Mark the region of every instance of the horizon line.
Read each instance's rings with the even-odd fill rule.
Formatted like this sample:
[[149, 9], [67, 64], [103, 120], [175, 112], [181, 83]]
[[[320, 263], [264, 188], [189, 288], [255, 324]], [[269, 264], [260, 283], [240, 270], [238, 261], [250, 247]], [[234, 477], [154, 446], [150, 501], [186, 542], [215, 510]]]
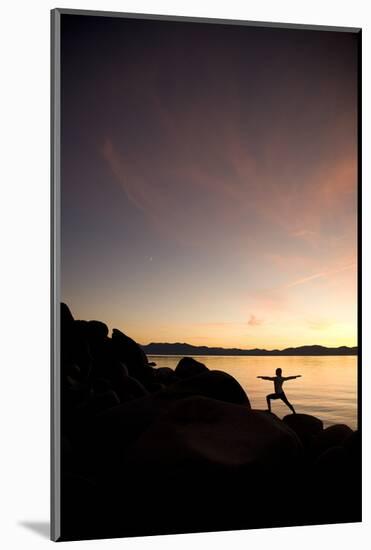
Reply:
[[315, 347], [320, 348], [335, 350], [344, 348], [349, 349], [358, 349], [358, 345], [351, 346], [347, 345], [333, 346], [328, 346], [320, 344], [305, 344], [297, 346], [291, 346], [285, 347], [281, 349], [277, 348], [270, 349], [257, 347], [253, 348], [226, 347], [217, 345], [213, 346], [190, 344], [186, 342], [153, 342], [153, 341], [147, 344], [140, 344], [141, 347], [147, 347], [153, 345], [169, 345], [188, 346], [196, 348], [218, 349], [222, 350], [226, 350], [253, 351], [260, 351], [273, 352], [280, 351], [280, 352], [293, 349], [307, 348], [311, 348]]

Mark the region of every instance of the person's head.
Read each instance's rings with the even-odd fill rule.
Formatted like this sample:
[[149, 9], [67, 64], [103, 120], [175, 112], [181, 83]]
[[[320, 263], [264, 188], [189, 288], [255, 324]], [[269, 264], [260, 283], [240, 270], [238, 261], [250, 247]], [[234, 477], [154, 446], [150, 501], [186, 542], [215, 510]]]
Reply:
[[276, 371], [275, 370], [277, 376], [281, 376], [282, 374], [282, 370], [281, 368], [277, 368]]

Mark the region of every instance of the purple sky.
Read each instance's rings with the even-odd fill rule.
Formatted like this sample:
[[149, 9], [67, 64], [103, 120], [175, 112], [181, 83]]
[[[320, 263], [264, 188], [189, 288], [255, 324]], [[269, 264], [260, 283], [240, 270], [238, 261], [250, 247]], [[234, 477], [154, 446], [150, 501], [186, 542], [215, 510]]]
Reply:
[[251, 27], [62, 15], [62, 297], [77, 318], [99, 319], [144, 343], [152, 341], [186, 341], [194, 344], [267, 348], [318, 343], [325, 345], [356, 345], [356, 246], [357, 118], [357, 34], [348, 33]]

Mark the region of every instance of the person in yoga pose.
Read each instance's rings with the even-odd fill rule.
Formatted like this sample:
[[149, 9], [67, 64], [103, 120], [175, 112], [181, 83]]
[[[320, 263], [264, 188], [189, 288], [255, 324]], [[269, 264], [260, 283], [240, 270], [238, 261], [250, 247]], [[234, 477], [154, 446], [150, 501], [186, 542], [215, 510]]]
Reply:
[[268, 395], [266, 397], [269, 412], [271, 412], [271, 400], [281, 399], [290, 409], [295, 415], [296, 411], [292, 405], [288, 400], [283, 390], [283, 382], [301, 377], [301, 375], [299, 375], [284, 377], [282, 375], [282, 369], [277, 367], [276, 372], [276, 376], [273, 377], [263, 376], [256, 377], [265, 380], [274, 381], [274, 386], [275, 392]]

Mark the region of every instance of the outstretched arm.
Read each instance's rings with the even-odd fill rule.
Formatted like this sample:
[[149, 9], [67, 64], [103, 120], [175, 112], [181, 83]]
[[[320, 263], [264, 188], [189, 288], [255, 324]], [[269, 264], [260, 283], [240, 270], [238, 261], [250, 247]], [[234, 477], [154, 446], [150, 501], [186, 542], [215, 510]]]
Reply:
[[266, 376], [258, 376], [256, 377], [264, 380], [266, 380], [273, 381], [274, 379], [274, 378]]
[[286, 380], [290, 380], [298, 378], [302, 376], [303, 375], [294, 375], [296, 376], [291, 376], [283, 378]]

